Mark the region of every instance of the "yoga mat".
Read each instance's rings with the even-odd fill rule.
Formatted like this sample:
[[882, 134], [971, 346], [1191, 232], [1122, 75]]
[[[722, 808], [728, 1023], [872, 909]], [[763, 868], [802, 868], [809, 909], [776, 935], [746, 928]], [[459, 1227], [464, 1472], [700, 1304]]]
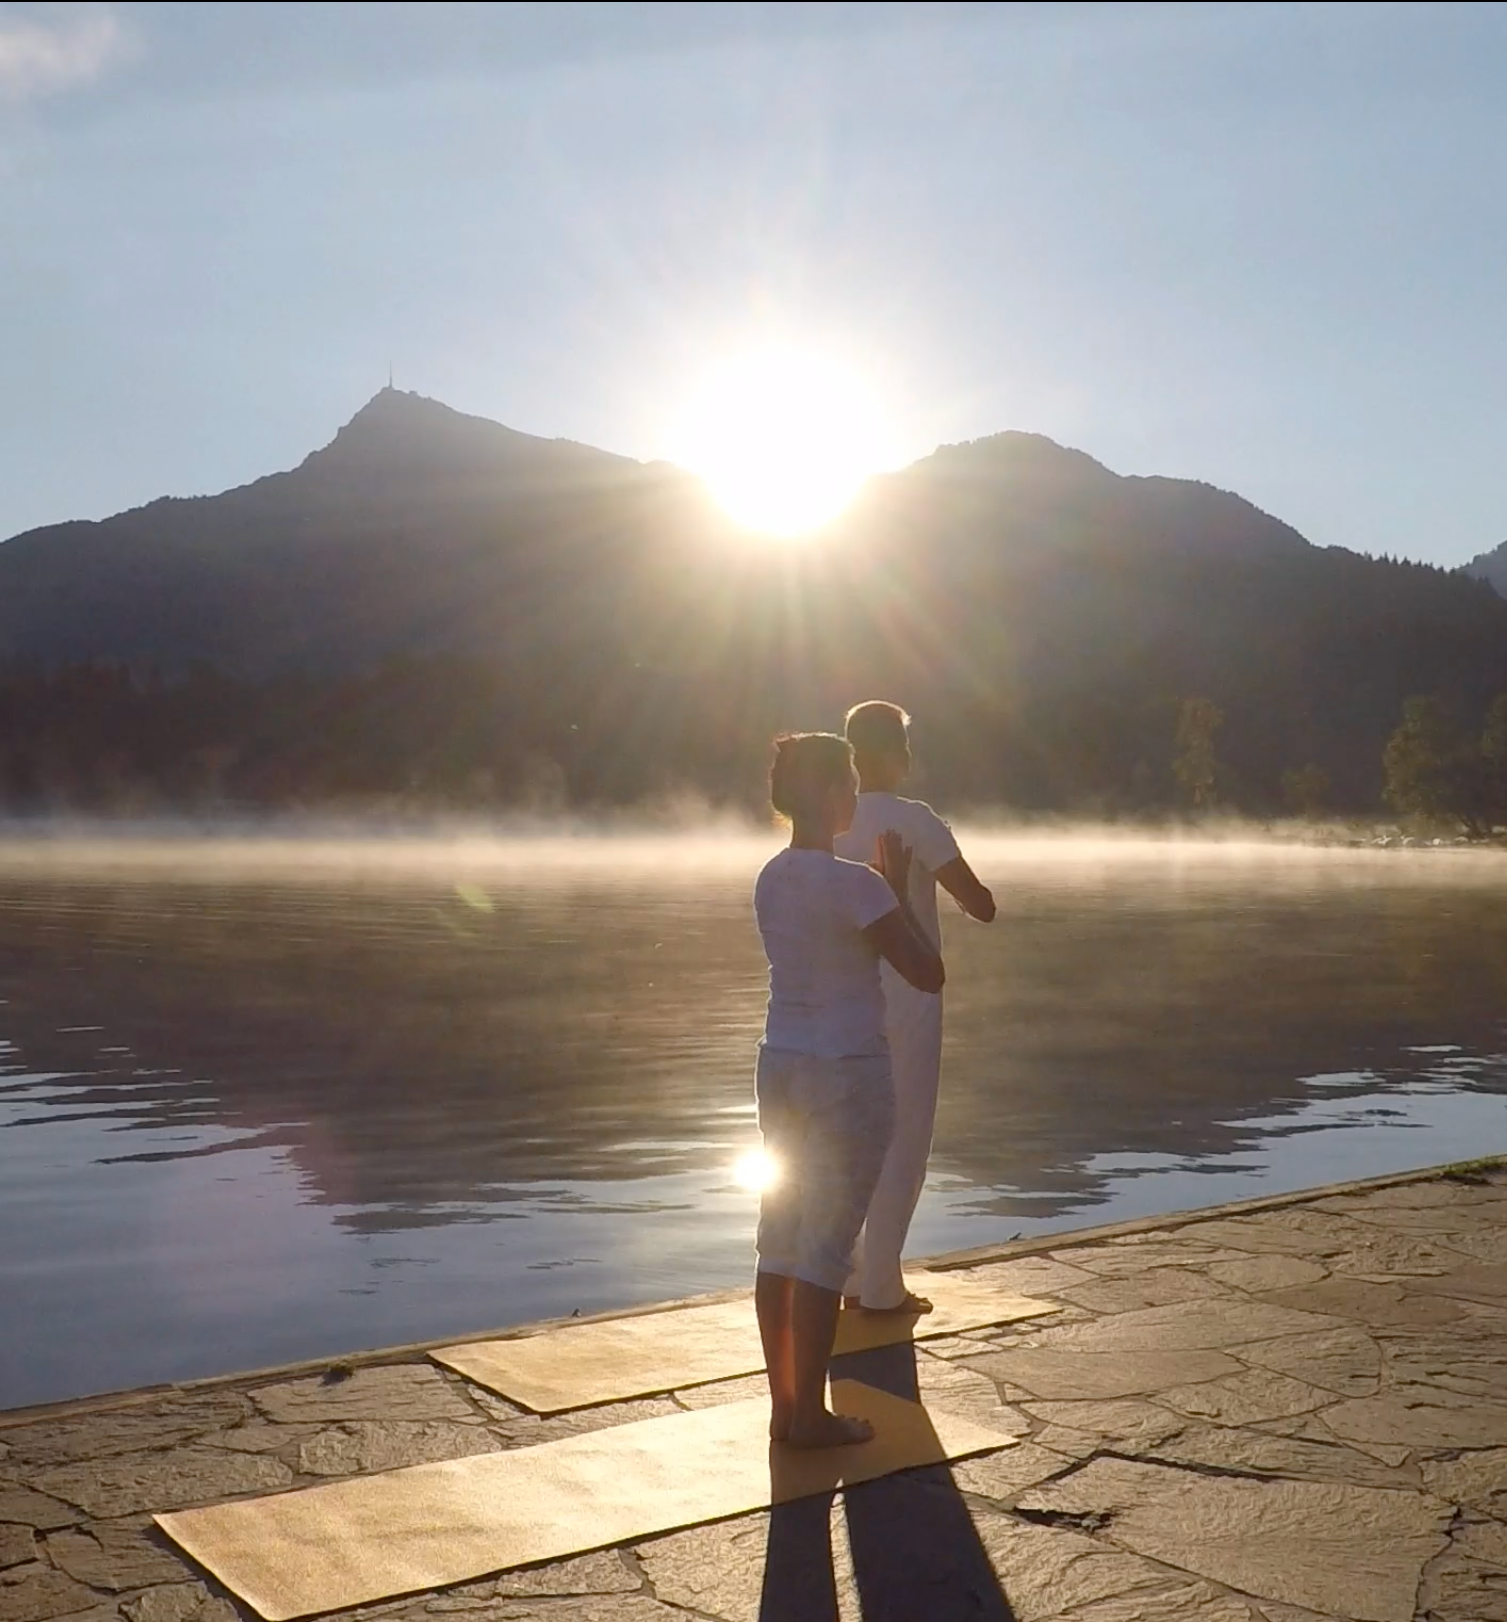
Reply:
[[283, 1622], [464, 1582], [515, 1567], [558, 1559], [760, 1509], [911, 1468], [1004, 1448], [1015, 1440], [941, 1410], [932, 1411], [854, 1381], [833, 1386], [834, 1408], [871, 1419], [877, 1435], [865, 1445], [805, 1453], [769, 1444], [769, 1404], [759, 1399], [609, 1427], [537, 1446], [410, 1467], [310, 1488], [153, 1517], [167, 1535], [268, 1622]]
[[[454, 1345], [430, 1353], [436, 1361], [535, 1413], [550, 1414], [703, 1384], [760, 1371], [764, 1364], [751, 1298], [553, 1329], [532, 1335]], [[1028, 1298], [955, 1272], [912, 1274], [911, 1288], [934, 1303], [932, 1314], [880, 1315], [844, 1310], [840, 1315], [835, 1355], [1032, 1318], [1059, 1310], [1054, 1303]]]

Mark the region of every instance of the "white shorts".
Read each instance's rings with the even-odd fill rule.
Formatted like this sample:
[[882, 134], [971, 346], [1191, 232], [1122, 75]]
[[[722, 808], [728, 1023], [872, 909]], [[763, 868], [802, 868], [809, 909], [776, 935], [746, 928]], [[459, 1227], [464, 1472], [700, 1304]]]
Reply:
[[755, 1092], [764, 1146], [778, 1168], [778, 1178], [762, 1195], [757, 1237], [758, 1271], [797, 1279], [838, 1293], [849, 1274], [855, 1240], [862, 1225], [894, 1131], [895, 1100], [889, 1056], [822, 1058], [759, 1046]]

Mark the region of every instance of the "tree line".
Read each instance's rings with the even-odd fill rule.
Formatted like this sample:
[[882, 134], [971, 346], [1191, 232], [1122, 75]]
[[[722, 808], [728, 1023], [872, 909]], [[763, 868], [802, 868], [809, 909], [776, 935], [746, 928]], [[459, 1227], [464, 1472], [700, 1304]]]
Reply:
[[[175, 676], [101, 662], [0, 668], [0, 811], [13, 816], [74, 812], [112, 816], [368, 808], [468, 812], [625, 807], [687, 793], [743, 811], [761, 806], [766, 745], [789, 714], [789, 699], [774, 694], [732, 710], [687, 687], [624, 675], [594, 708], [562, 678], [520, 695], [514, 672], [475, 658], [394, 659], [364, 673], [236, 678], [202, 662]], [[1028, 809], [1095, 815], [1289, 814], [1309, 818], [1391, 811], [1485, 836], [1507, 822], [1507, 699], [1504, 692], [1472, 726], [1436, 696], [1410, 697], [1379, 761], [1380, 799], [1367, 807], [1344, 793], [1342, 771], [1323, 759], [1297, 759], [1280, 773], [1279, 793], [1243, 794], [1242, 738], [1218, 703], [1190, 696], [1141, 718], [1134, 751], [1095, 755], [1096, 733], [1059, 705], [1031, 735], [1033, 782], [1081, 782], [1084, 752], [1096, 758], [1094, 795], [1035, 796]], [[927, 726], [923, 716], [919, 747], [928, 791], [946, 803], [1009, 809], [1014, 802], [1009, 744], [991, 774], [964, 726]]]

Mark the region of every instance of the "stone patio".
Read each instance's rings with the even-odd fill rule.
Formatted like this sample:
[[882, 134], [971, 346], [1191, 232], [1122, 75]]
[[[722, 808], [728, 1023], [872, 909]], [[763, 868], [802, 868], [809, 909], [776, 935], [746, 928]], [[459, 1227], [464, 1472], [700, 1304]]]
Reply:
[[[411, 1622], [458, 1612], [482, 1622], [972, 1622], [1507, 1622], [1507, 1166], [1394, 1180], [1041, 1241], [947, 1262], [1062, 1305], [1052, 1318], [846, 1358], [836, 1370], [1020, 1435], [1017, 1447], [943, 1469], [925, 1469], [779, 1509], [346, 1614]], [[150, 1513], [540, 1441], [572, 1432], [747, 1396], [762, 1388], [749, 1378], [540, 1421], [403, 1349], [320, 1370], [286, 1371], [0, 1415], [0, 1622], [237, 1622], [238, 1605], [190, 1566], [150, 1524]]]

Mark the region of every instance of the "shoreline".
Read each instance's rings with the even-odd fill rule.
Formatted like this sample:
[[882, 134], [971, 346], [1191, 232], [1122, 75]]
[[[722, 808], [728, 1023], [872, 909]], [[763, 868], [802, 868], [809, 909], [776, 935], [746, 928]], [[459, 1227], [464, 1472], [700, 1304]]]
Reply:
[[[993, 1438], [972, 1456], [820, 1488], [816, 1496], [732, 1515], [687, 1500], [674, 1516], [603, 1531], [586, 1513], [558, 1557], [404, 1592], [401, 1563], [381, 1598], [323, 1614], [350, 1622], [439, 1622], [465, 1611], [478, 1622], [756, 1622], [819, 1613], [953, 1619], [1015, 1616], [1030, 1622], [1485, 1622], [1507, 1588], [1507, 1157], [1498, 1156], [950, 1253], [930, 1263], [1048, 1309], [1028, 1318], [860, 1351], [835, 1359], [832, 1373]], [[155, 1517], [379, 1476], [386, 1501], [418, 1489], [410, 1465], [492, 1472], [483, 1455], [578, 1444], [619, 1425], [667, 1439], [700, 1432], [705, 1410], [767, 1402], [762, 1374], [720, 1378], [540, 1417], [409, 1346], [0, 1412], [0, 1622], [258, 1622], [257, 1613], [170, 1539]], [[510, 1480], [551, 1469], [551, 1451], [509, 1464]], [[559, 1320], [504, 1331], [509, 1337], [570, 1334]], [[671, 1302], [599, 1318], [662, 1315], [688, 1303]], [[792, 1534], [808, 1552], [792, 1563]]]
[[[168, 1395], [199, 1393], [254, 1382], [340, 1373], [423, 1356], [441, 1347], [486, 1341], [519, 1339], [590, 1323], [601, 1323], [670, 1313], [686, 1307], [738, 1300], [750, 1292], [745, 1286], [592, 1313], [553, 1318], [224, 1372], [190, 1379], [87, 1394], [46, 1403], [0, 1409], [0, 1441], [6, 1428], [43, 1419], [129, 1407]], [[1439, 1180], [1486, 1181], [1493, 1170], [1507, 1174], [1506, 1153], [1476, 1161], [1451, 1163], [1199, 1207], [907, 1259], [907, 1267], [941, 1272], [971, 1269], [1158, 1232], [1172, 1233], [1203, 1222], [1285, 1209], [1321, 1200]]]
[[[690, 797], [652, 805], [459, 810], [367, 807], [291, 810], [229, 807], [145, 814], [69, 811], [0, 813], [0, 848], [117, 841], [131, 848], [163, 843], [246, 844], [349, 842], [360, 845], [433, 841], [461, 843], [519, 839], [574, 845], [597, 839], [682, 839], [692, 833], [714, 845], [787, 837], [785, 826], [772, 816]], [[1235, 843], [1425, 849], [1507, 849], [1507, 828], [1473, 839], [1449, 826], [1375, 814], [1309, 818], [1216, 811], [1200, 816], [1169, 811], [1142, 815], [1017, 811], [1002, 807], [947, 805], [946, 812], [957, 829], [978, 839], [1052, 842], [1087, 838], [1136, 844]]]

